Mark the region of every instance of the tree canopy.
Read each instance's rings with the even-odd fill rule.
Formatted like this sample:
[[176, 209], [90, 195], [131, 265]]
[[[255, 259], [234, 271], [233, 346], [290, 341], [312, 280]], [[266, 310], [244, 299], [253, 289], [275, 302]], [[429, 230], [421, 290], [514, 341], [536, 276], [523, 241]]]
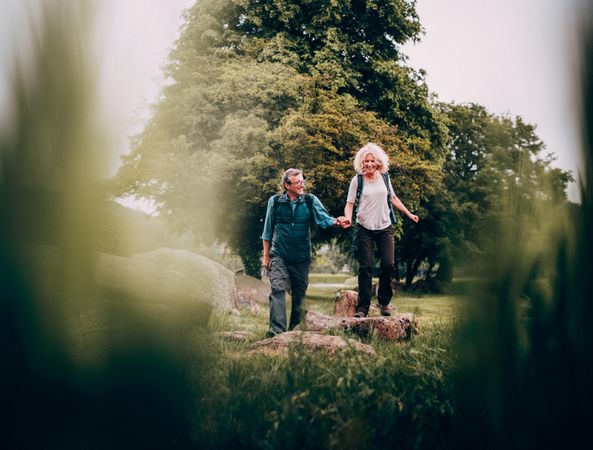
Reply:
[[397, 193], [410, 205], [416, 204], [436, 191], [445, 149], [446, 129], [438, 111], [431, 105], [422, 73], [407, 67], [399, 46], [409, 40], [417, 40], [421, 31], [413, 0], [308, 0], [288, 2], [269, 0], [202, 0], [186, 11], [181, 35], [172, 52], [166, 74], [172, 82], [164, 89], [147, 126], [132, 142], [132, 150], [115, 178], [115, 193], [151, 198], [177, 229], [190, 230], [198, 237], [224, 239], [241, 257], [249, 274], [259, 273], [260, 236], [267, 197], [278, 191], [281, 172], [290, 166], [304, 168], [309, 183], [306, 189], [318, 195], [333, 215], [342, 214], [348, 183], [353, 174], [351, 159], [359, 147], [372, 140], [385, 148], [393, 162], [392, 174]]

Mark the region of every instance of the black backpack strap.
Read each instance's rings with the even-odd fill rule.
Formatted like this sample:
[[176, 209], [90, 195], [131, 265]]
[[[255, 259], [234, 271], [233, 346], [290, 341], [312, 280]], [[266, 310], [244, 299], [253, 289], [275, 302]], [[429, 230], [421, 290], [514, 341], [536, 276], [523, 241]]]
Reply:
[[387, 190], [387, 201], [390, 213], [390, 219], [393, 226], [397, 221], [397, 217], [395, 214], [391, 200], [391, 195], [393, 194], [390, 187], [390, 181], [388, 172], [382, 173], [382, 177], [386, 186]]
[[357, 174], [357, 189], [354, 206], [352, 221], [353, 225], [356, 221], [357, 213], [359, 205], [364, 182], [364, 179], [362, 174]]
[[278, 201], [281, 195], [282, 194], [276, 194], [273, 196], [272, 213], [271, 224], [272, 234], [274, 231], [275, 226], [277, 211], [278, 211], [279, 203]]
[[357, 214], [364, 182], [362, 174], [357, 174], [357, 189], [353, 211], [351, 221], [352, 238], [351, 249], [352, 254], [356, 255], [357, 251], [356, 232], [356, 226], [355, 228]]

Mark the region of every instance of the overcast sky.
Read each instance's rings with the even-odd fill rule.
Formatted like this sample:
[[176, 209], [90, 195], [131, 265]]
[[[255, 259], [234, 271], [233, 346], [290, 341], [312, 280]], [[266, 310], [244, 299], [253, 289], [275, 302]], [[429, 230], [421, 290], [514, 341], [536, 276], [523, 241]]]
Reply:
[[[418, 0], [417, 10], [426, 33], [419, 44], [403, 47], [411, 66], [426, 69], [429, 88], [441, 101], [476, 102], [499, 114], [521, 115], [526, 121], [537, 125], [537, 132], [558, 159], [557, 166], [576, 172], [578, 163], [574, 109], [575, 88], [572, 65], [574, 57], [574, 9], [579, 0]], [[153, 103], [164, 82], [161, 69], [178, 34], [182, 11], [193, 4], [195, 0], [101, 0], [96, 18], [98, 71], [108, 121], [116, 143], [116, 154], [127, 151], [127, 137], [140, 129], [150, 115], [149, 105]], [[26, 8], [24, 0], [0, 0], [0, 62], [5, 69], [8, 54], [23, 33]], [[0, 99], [2, 106], [7, 97], [6, 78], [3, 69], [0, 75]], [[576, 199], [576, 189], [572, 185], [569, 196]], [[28, 0], [34, 7], [45, 0]], [[115, 154], [111, 166], [114, 171], [118, 160]]]
[[[405, 46], [404, 51], [410, 57], [409, 62], [413, 67], [426, 69], [428, 87], [441, 101], [473, 102], [485, 105], [492, 113], [519, 115], [529, 122], [537, 125], [536, 133], [546, 144], [547, 150], [557, 156], [557, 166], [577, 173], [579, 156], [575, 110], [576, 84], [574, 74], [575, 50], [575, 23], [578, 0], [418, 0], [417, 9], [425, 34], [419, 44]], [[569, 187], [569, 194], [572, 199], [577, 199], [576, 184]]]

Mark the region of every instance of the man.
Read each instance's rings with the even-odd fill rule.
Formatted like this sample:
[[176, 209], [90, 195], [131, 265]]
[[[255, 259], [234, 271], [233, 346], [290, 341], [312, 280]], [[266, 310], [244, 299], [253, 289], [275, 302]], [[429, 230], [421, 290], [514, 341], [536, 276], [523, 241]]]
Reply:
[[[330, 216], [318, 198], [311, 194], [304, 194], [304, 180], [302, 170], [290, 168], [283, 174], [282, 181], [285, 190], [282, 194], [273, 196], [269, 199], [262, 236], [263, 248], [262, 264], [268, 269], [271, 284], [270, 303], [270, 327], [267, 335], [270, 337], [294, 328], [301, 322], [303, 313], [303, 303], [308, 283], [308, 277], [311, 254], [311, 224], [313, 219], [318, 226], [325, 228], [333, 226], [345, 226], [345, 217], [334, 218]], [[291, 286], [292, 302], [290, 321], [287, 328], [285, 297], [288, 282]]]

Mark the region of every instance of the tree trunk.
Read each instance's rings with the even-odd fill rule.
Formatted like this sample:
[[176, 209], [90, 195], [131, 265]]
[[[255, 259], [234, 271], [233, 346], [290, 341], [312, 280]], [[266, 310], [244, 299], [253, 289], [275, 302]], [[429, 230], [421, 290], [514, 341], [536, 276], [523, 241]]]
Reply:
[[444, 283], [451, 283], [453, 278], [453, 263], [450, 257], [447, 254], [439, 263], [439, 268], [437, 271], [436, 275], [436, 279]]
[[253, 245], [246, 245], [241, 247], [238, 251], [239, 256], [244, 266], [245, 274], [256, 278], [261, 280], [261, 259], [260, 261], [261, 253], [261, 249], [258, 245], [255, 249]]
[[420, 257], [416, 257], [418, 258], [413, 259], [413, 263], [408, 265], [406, 277], [406, 287], [411, 287], [412, 283], [417, 272], [420, 264], [422, 260]]
[[399, 282], [401, 278], [399, 271], [398, 265], [398, 261], [396, 257], [394, 257], [394, 276], [398, 283], [400, 283]]
[[427, 281], [429, 280], [431, 276], [432, 270], [434, 268], [435, 262], [430, 262], [429, 265], [429, 267], [426, 273], [425, 277], [425, 281]]

